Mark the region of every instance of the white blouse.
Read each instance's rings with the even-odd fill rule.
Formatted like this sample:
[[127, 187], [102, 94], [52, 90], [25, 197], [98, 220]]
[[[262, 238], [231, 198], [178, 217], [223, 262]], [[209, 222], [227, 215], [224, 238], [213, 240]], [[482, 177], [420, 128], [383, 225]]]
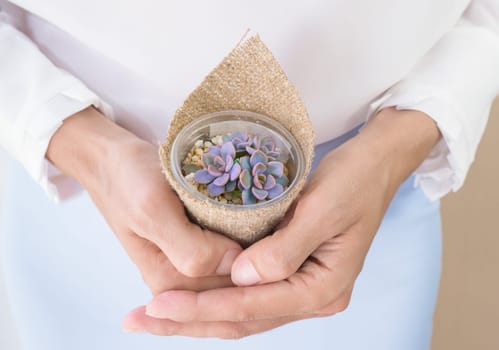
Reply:
[[170, 118], [186, 97], [235, 45], [248, 28], [258, 33], [273, 52], [305, 101], [315, 130], [317, 144], [339, 136], [365, 121], [381, 108], [389, 106], [423, 111], [435, 120], [444, 137], [416, 172], [416, 181], [430, 198], [436, 199], [461, 186], [472, 161], [485, 126], [492, 101], [499, 92], [499, 0], [387, 0], [371, 1], [311, 0], [305, 1], [231, 0], [197, 1], [65, 0], [0, 0], [0, 127], [0, 142], [28, 171], [54, 199], [66, 198], [78, 187], [73, 181], [61, 175], [44, 157], [50, 139], [65, 118], [92, 104], [121, 125], [153, 143], [164, 139]]

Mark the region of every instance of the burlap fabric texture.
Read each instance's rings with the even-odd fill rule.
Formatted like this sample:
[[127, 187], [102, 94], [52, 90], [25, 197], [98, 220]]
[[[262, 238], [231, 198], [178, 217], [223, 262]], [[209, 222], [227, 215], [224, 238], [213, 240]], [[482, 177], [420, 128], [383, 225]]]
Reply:
[[[312, 165], [314, 146], [314, 136], [313, 129], [304, 104], [297, 90], [289, 80], [271, 52], [257, 35], [240, 42], [187, 98], [183, 104], [176, 112], [169, 127], [166, 140], [160, 147], [160, 156], [163, 169], [167, 179], [185, 205], [190, 217], [200, 225], [211, 230], [222, 233], [244, 245], [248, 246], [271, 232], [283, 217], [304, 186]], [[241, 205], [223, 206], [212, 200], [201, 200], [194, 197], [175, 179], [171, 170], [170, 160], [171, 146], [176, 136], [183, 127], [198, 117], [210, 113], [225, 110], [245, 110], [263, 114], [280, 122], [296, 139], [303, 152], [305, 160], [305, 172], [294, 187], [279, 201], [268, 207], [255, 207], [241, 208]]]

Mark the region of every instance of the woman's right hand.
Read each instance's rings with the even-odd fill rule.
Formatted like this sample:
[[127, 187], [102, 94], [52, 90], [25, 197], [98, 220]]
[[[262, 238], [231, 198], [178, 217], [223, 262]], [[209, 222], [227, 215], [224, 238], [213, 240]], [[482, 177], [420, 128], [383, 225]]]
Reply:
[[77, 179], [88, 192], [130, 257], [141, 271], [144, 280], [154, 295], [167, 290], [178, 289], [203, 290], [233, 285], [229, 276], [234, 259], [241, 251], [241, 247], [235, 242], [217, 233], [206, 230], [190, 222], [185, 213], [183, 205], [162, 174], [156, 146], [144, 141], [110, 121], [93, 108], [89, 108], [67, 119], [53, 137], [47, 151], [47, 158], [64, 173]]

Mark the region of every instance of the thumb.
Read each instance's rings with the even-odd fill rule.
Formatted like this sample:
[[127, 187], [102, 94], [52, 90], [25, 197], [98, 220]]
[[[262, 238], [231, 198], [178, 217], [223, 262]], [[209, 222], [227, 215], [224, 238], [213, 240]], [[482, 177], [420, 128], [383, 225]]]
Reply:
[[185, 220], [184, 225], [176, 225], [164, 230], [162, 235], [158, 235], [155, 242], [168, 258], [174, 267], [181, 273], [189, 277], [198, 277], [218, 275], [226, 275], [230, 274], [233, 262], [242, 250], [238, 244], [230, 239], [220, 234], [202, 228]]
[[295, 273], [309, 256], [321, 243], [320, 235], [317, 231], [311, 230], [303, 224], [299, 224], [297, 220], [291, 219], [288, 225], [276, 231], [273, 235], [269, 236], [254, 244], [241, 253], [236, 259], [232, 267], [231, 278], [235, 285], [244, 286], [277, 281], [285, 279]]

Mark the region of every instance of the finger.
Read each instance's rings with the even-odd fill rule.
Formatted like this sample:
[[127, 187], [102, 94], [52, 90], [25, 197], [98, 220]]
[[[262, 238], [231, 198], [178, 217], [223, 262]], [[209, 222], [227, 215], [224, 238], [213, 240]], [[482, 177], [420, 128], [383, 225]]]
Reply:
[[292, 317], [285, 317], [276, 319], [259, 321], [239, 322], [231, 322], [227, 321], [221, 322], [197, 322], [183, 323], [165, 319], [157, 319], [146, 315], [145, 311], [145, 307], [139, 307], [128, 314], [123, 323], [123, 329], [128, 332], [147, 332], [155, 335], [168, 336], [177, 335], [195, 337], [213, 337], [225, 339], [237, 339], [254, 334], [263, 332], [303, 318], [312, 317], [312, 315], [307, 315]]
[[[169, 319], [180, 322], [217, 321], [244, 321], [259, 320], [301, 315], [308, 313], [327, 312], [327, 306], [337, 300], [341, 300], [344, 295], [349, 296], [356, 277], [361, 269], [364, 253], [359, 253], [356, 236], [349, 240], [347, 235], [340, 235], [323, 243], [302, 266], [299, 271], [285, 280], [254, 286], [209, 290], [198, 293], [186, 291], [171, 291], [156, 296], [147, 306], [147, 314], [152, 317]], [[340, 312], [342, 304], [348, 304], [348, 298], [345, 303], [336, 305]]]
[[314, 194], [310, 195], [305, 194], [301, 196], [293, 209], [293, 213], [285, 227], [280, 227], [276, 232], [251, 246], [240, 254], [234, 262], [231, 274], [234, 285], [245, 286], [272, 282], [282, 280], [290, 276], [297, 271], [304, 262], [322, 243], [346, 230], [351, 223], [342, 219], [339, 213], [325, 212], [322, 204], [323, 198]]
[[142, 275], [143, 280], [149, 288], [152, 294], [155, 295], [168, 290], [177, 289], [182, 289], [196, 291], [233, 286], [229, 276], [215, 276], [196, 278], [191, 278], [178, 272], [165, 255], [155, 244], [130, 232], [120, 236], [120, 240], [127, 253], [137, 266]]
[[184, 206], [173, 190], [167, 186], [157, 189], [158, 195], [147, 196], [139, 201], [140, 214], [136, 216], [140, 219], [135, 220], [130, 228], [134, 232], [154, 243], [159, 247], [178, 271], [189, 277], [197, 277], [230, 274], [232, 263], [242, 249], [237, 243], [222, 235], [202, 228], [190, 221], [185, 212]]
[[273, 234], [252, 245], [238, 256], [233, 264], [231, 276], [233, 281], [236, 285], [243, 286], [272, 282], [282, 280], [290, 276], [297, 271], [310, 254], [324, 241], [329, 237], [331, 228], [314, 225], [312, 221], [313, 213], [307, 217], [300, 213], [300, 202], [297, 206], [294, 216], [290, 219], [286, 226], [280, 228]]
[[331, 303], [316, 311], [311, 314], [311, 317], [328, 317], [344, 311], [346, 310], [350, 302], [351, 297], [352, 293], [352, 288], [345, 291], [337, 298]]
[[168, 258], [175, 268], [184, 275], [191, 277], [197, 277], [219, 275], [229, 275], [233, 262], [242, 250], [242, 249], [237, 243], [222, 235], [202, 228], [192, 223], [185, 216], [183, 219], [175, 220], [171, 220], [158, 227], [146, 237], [155, 243]]
[[334, 277], [330, 279], [327, 275], [329, 271], [323, 266], [312, 261], [307, 261], [307, 273], [298, 272], [286, 280], [258, 286], [227, 288], [203, 291], [198, 293], [187, 291], [169, 291], [156, 296], [147, 306], [147, 315], [157, 318], [168, 319], [180, 322], [233, 321], [249, 321], [301, 315], [315, 311], [330, 303], [332, 299], [343, 291], [336, 292], [331, 286], [335, 284]]

